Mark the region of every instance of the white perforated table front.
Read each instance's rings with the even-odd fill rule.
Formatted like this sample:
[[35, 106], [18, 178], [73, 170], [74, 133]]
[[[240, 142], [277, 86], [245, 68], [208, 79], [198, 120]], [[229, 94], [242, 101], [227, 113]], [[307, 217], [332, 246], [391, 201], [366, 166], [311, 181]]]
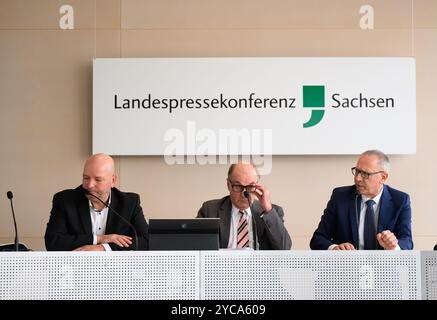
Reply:
[[269, 251], [225, 250], [221, 251], [169, 251], [127, 252], [0, 252], [0, 299], [140, 299], [157, 300], [164, 299], [243, 300], [274, 299], [278, 300], [311, 299], [437, 299], [437, 252], [403, 251], [355, 251], [351, 252], [315, 251]]
[[389, 252], [385, 251], [356, 251], [352, 252], [330, 251], [222, 251], [218, 252], [202, 252], [201, 265], [201, 299], [208, 299], [385, 299], [420, 299], [421, 295], [420, 278], [420, 252], [408, 251]]
[[199, 252], [189, 252], [35, 252], [1, 253], [0, 258], [0, 299], [197, 299], [199, 295]]

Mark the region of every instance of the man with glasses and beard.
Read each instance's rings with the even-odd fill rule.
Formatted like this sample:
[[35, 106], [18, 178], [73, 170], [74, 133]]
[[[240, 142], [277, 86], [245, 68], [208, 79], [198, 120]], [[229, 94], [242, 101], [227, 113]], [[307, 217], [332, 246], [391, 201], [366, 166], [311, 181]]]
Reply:
[[220, 218], [220, 248], [248, 248], [266, 250], [289, 250], [291, 247], [291, 239], [284, 225], [284, 213], [282, 207], [270, 203], [270, 194], [267, 188], [258, 182], [259, 176], [255, 168], [252, 164], [239, 162], [231, 165], [228, 172], [227, 187], [229, 191], [229, 195], [221, 199], [212, 200], [205, 202], [199, 210], [197, 218]]
[[334, 189], [320, 222], [312, 237], [310, 244], [311, 249], [318, 250], [380, 250], [411, 250], [413, 247], [411, 227], [411, 215], [410, 198], [408, 194], [392, 188], [385, 184], [389, 175], [390, 163], [388, 158], [383, 152], [376, 150], [370, 150], [361, 154], [355, 167], [351, 168], [355, 184], [351, 186], [341, 187]]

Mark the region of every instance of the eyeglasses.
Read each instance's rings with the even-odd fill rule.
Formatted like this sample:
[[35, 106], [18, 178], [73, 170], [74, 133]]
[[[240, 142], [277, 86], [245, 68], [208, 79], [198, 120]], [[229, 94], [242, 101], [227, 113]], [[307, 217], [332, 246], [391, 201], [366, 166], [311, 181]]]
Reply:
[[384, 171], [371, 172], [367, 172], [359, 169], [357, 167], [353, 167], [352, 169], [351, 167], [351, 171], [354, 176], [360, 175], [363, 180], [367, 179], [371, 176], [379, 173], [383, 173]]
[[239, 184], [235, 184], [231, 181], [229, 180], [230, 183], [232, 188], [232, 191], [237, 192], [243, 192], [245, 189], [248, 192], [253, 192], [257, 189], [255, 185], [251, 184], [252, 185], [246, 185], [246, 186]]

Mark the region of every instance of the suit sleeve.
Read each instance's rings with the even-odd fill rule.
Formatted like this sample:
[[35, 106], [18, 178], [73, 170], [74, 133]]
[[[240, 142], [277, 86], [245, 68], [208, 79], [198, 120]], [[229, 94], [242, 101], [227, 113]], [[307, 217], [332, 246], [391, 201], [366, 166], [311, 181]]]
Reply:
[[[145, 219], [142, 208], [140, 202], [140, 196], [136, 194], [132, 196], [132, 200], [129, 206], [127, 218], [134, 228], [137, 234], [138, 242], [138, 250], [148, 250], [148, 225]], [[109, 244], [112, 250], [117, 251], [134, 250], [136, 249], [134, 232], [130, 227], [127, 235], [131, 236], [133, 239], [132, 244], [128, 247], [121, 247], [113, 243]], [[125, 233], [121, 232], [118, 234], [127, 234]]]
[[334, 193], [333, 193], [321, 218], [321, 220], [317, 228], [314, 233], [312, 238], [310, 242], [310, 248], [313, 250], [326, 250], [333, 244], [332, 240], [334, 233], [334, 229], [337, 224], [336, 205], [335, 207]]
[[206, 203], [203, 203], [201, 208], [198, 210], [198, 214], [197, 214], [196, 218], [206, 218], [208, 217], [207, 212], [207, 207]]
[[274, 205], [271, 211], [264, 214], [262, 219], [264, 220], [266, 228], [266, 234], [273, 250], [287, 250], [291, 249], [292, 243], [290, 236], [284, 225], [284, 211], [280, 206]]
[[399, 218], [397, 223], [395, 227], [394, 233], [398, 240], [399, 247], [403, 250], [412, 250], [413, 246], [411, 226], [411, 221], [412, 215], [411, 211], [410, 198], [408, 194], [407, 194], [404, 202], [400, 209]]
[[[53, 203], [49, 221], [46, 228], [45, 237], [45, 243], [47, 251], [70, 251], [75, 249], [84, 245], [89, 245], [93, 243], [93, 235], [84, 233], [79, 234], [71, 232], [69, 225], [69, 219], [66, 201], [61, 194], [56, 194], [53, 198], [52, 204]], [[79, 220], [77, 216], [75, 220]]]

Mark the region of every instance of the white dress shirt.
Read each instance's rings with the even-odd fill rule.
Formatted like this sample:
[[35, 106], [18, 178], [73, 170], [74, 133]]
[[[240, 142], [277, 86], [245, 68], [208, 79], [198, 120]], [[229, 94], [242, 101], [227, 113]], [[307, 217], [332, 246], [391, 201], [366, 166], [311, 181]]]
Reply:
[[369, 198], [363, 195], [361, 197], [360, 211], [359, 218], [358, 230], [359, 246], [359, 250], [363, 250], [364, 248], [364, 227], [365, 223], [367, 206], [366, 202], [369, 200], [373, 200], [375, 203], [373, 204], [374, 216], [375, 221], [374, 222], [375, 227], [377, 230], [379, 218], [380, 204], [380, 199], [383, 191], [382, 187], [381, 190], [378, 195], [377, 195], [373, 198]]
[[[101, 210], [97, 210], [93, 208], [92, 203], [89, 199], [89, 204], [93, 236], [93, 245], [97, 245], [97, 236], [100, 235], [105, 235], [107, 219], [109, 210], [108, 207], [105, 207]], [[112, 251], [112, 250], [108, 243], [103, 243], [103, 248], [104, 246], [105, 251]], [[111, 195], [109, 198], [108, 205], [110, 205], [111, 201]]]

